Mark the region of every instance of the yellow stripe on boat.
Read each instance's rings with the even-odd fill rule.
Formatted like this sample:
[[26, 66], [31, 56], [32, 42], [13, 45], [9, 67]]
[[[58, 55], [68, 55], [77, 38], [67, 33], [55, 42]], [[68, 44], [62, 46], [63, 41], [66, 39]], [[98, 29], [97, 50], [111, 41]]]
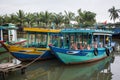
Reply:
[[7, 46], [9, 50], [10, 51], [14, 51], [27, 50], [34, 51], [38, 51], [51, 50], [48, 48], [38, 48], [28, 47], [30, 48], [20, 46], [16, 46], [12, 45], [14, 46], [10, 45], [7, 45]]
[[38, 28], [24, 28], [24, 31], [35, 32], [39, 32], [48, 33], [46, 32], [53, 33], [59, 33], [60, 31], [60, 29], [56, 30], [58, 29], [50, 29]]

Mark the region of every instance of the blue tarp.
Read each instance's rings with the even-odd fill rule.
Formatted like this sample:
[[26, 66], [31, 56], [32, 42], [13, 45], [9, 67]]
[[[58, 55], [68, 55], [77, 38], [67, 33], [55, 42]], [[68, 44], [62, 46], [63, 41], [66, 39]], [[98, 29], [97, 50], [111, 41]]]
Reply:
[[114, 33], [115, 34], [120, 34], [120, 28], [115, 28], [113, 29]]

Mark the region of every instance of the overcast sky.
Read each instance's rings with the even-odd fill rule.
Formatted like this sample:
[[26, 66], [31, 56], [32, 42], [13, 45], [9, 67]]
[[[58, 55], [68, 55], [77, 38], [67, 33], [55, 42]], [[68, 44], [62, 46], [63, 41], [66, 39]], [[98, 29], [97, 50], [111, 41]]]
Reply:
[[81, 8], [83, 12], [84, 10], [93, 12], [97, 14], [96, 18], [97, 22], [105, 22], [103, 21], [107, 20], [107, 22], [111, 22], [109, 16], [108, 9], [112, 8], [112, 6], [115, 6], [116, 9], [120, 9], [120, 0], [0, 0], [0, 15], [9, 14], [18, 12], [19, 9], [23, 10], [25, 12], [32, 12], [30, 13], [35, 12], [46, 11], [46, 10], [50, 12], [54, 12], [56, 13], [63, 12], [64, 14], [64, 10], [69, 11], [76, 13], [77, 13], [77, 10]]

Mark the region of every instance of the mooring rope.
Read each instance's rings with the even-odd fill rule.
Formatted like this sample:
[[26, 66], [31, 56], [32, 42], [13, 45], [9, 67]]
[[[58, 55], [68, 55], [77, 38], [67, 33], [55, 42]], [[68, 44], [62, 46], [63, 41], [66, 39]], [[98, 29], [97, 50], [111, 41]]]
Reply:
[[41, 57], [41, 55], [39, 56], [33, 60], [29, 63], [25, 65], [24, 66], [24, 67], [28, 67], [29, 66], [36, 61]]
[[39, 59], [41, 56], [42, 55], [39, 56], [27, 64], [25, 65], [20, 64], [23, 66], [21, 68], [17, 68], [13, 70], [15, 71], [18, 70], [23, 69], [29, 66]]
[[[41, 55], [39, 56], [33, 60], [29, 63], [25, 65], [20, 68], [17, 69], [17, 66], [16, 69], [13, 70], [17, 70], [25, 68], [29, 66], [40, 58], [42, 55]], [[5, 44], [1, 41], [0, 42], [1, 46], [3, 46], [7, 51], [5, 52], [9, 52], [9, 50]], [[22, 64], [21, 63], [21, 65], [22, 65]]]

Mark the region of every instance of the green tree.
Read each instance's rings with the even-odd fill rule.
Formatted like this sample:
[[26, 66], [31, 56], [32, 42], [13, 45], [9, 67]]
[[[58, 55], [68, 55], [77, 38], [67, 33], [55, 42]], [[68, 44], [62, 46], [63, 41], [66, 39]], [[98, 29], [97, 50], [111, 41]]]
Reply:
[[75, 19], [75, 14], [74, 13], [69, 11], [70, 12], [64, 11], [65, 13], [64, 18], [64, 22], [66, 25], [67, 27], [67, 25], [70, 26], [70, 21], [76, 20]]
[[108, 11], [110, 14], [110, 20], [113, 20], [115, 24], [115, 20], [119, 18], [119, 16], [118, 12], [120, 12], [120, 9], [115, 9], [114, 5], [113, 7], [108, 10]]
[[79, 14], [75, 17], [75, 19], [78, 23], [78, 25], [80, 25], [81, 28], [84, 21], [83, 18], [84, 15], [82, 11], [80, 10], [82, 9], [78, 9], [77, 13]]
[[81, 26], [84, 27], [82, 26], [86, 27], [91, 26], [97, 21], [95, 20], [96, 14], [95, 13], [88, 11], [84, 11], [82, 12], [80, 8], [78, 11], [78, 16], [76, 16], [76, 20], [80, 26], [81, 28]]
[[31, 13], [26, 13], [25, 20], [26, 23], [27, 21], [27, 26], [30, 27], [32, 26], [32, 22], [34, 21], [34, 15]]
[[84, 13], [83, 19], [85, 27], [86, 26], [87, 28], [87, 26], [91, 26], [96, 22], [95, 18], [96, 14], [92, 12], [88, 11], [84, 11], [83, 13]]
[[51, 25], [51, 17], [52, 13], [50, 13], [47, 11], [45, 11], [45, 12], [41, 14], [42, 19], [40, 20], [47, 25], [45, 26], [48, 27], [49, 22]]
[[4, 17], [2, 16], [0, 16], [0, 25], [4, 24], [5, 20], [4, 22]]
[[17, 14], [17, 20], [21, 26], [23, 26], [25, 18], [25, 14], [23, 10], [19, 10], [16, 14]]
[[38, 13], [34, 13], [34, 20], [37, 24], [37, 26], [40, 26], [40, 22], [44, 22], [42, 20], [42, 16], [44, 13], [45, 12], [42, 12]]
[[59, 28], [63, 22], [64, 16], [63, 17], [62, 13], [57, 13], [59, 14], [54, 13], [52, 18], [52, 22], [55, 23], [57, 28]]
[[17, 16], [13, 13], [14, 14], [10, 14], [10, 23], [16, 24], [17, 22]]

